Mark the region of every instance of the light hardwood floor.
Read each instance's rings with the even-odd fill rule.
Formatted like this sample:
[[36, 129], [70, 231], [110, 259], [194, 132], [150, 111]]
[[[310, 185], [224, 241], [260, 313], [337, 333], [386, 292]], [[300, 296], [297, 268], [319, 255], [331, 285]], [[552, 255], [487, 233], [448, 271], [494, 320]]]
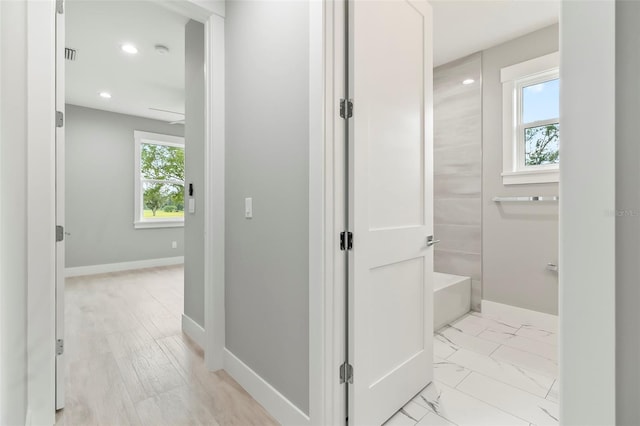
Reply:
[[65, 353], [67, 361], [66, 407], [57, 414], [57, 425], [277, 425], [276, 421], [236, 382], [224, 371], [210, 372], [205, 368], [202, 350], [181, 332], [181, 316], [183, 309], [183, 267], [176, 266], [70, 278], [66, 281], [66, 322]]

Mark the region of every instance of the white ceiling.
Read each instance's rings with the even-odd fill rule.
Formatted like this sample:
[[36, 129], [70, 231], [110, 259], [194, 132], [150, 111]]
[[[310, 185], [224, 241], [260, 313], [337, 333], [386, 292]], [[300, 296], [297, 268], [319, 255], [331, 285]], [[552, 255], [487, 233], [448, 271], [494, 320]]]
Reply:
[[[183, 119], [182, 115], [149, 109], [151, 108], [184, 113], [184, 27], [188, 19], [150, 1], [82, 0], [67, 0], [66, 5], [66, 46], [78, 50], [76, 62], [66, 61], [66, 95], [68, 103], [99, 109], [162, 120], [171, 122]], [[431, 0], [434, 13], [434, 66], [440, 65], [558, 22], [560, 0]], [[135, 44], [140, 52], [136, 55], [125, 55], [119, 47], [126, 42]], [[160, 55], [153, 48], [157, 43], [170, 47], [169, 55]], [[113, 94], [109, 100], [97, 96], [102, 90]]]
[[[184, 113], [184, 30], [188, 19], [150, 1], [78, 0], [67, 0], [66, 5], [66, 46], [77, 50], [76, 62], [66, 60], [66, 103], [167, 121], [183, 120], [183, 115], [151, 110], [153, 108]], [[123, 43], [133, 43], [138, 49], [138, 55], [128, 55], [120, 50]], [[171, 50], [163, 56], [155, 51], [155, 44], [163, 44]], [[112, 99], [104, 99], [98, 96], [103, 90], [112, 94]]]
[[438, 66], [454, 60], [499, 44], [552, 24], [557, 23], [559, 19], [560, 0], [429, 0], [433, 7], [434, 31], [434, 66]]

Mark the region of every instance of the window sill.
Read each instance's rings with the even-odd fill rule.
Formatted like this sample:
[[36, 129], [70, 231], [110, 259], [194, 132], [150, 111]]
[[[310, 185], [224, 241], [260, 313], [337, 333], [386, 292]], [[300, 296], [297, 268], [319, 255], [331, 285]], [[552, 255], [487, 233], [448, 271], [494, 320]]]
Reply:
[[543, 170], [517, 171], [517, 172], [502, 172], [503, 184], [504, 185], [533, 184], [548, 183], [559, 183], [559, 169], [545, 169]]
[[134, 228], [137, 229], [165, 228], [184, 227], [184, 221], [183, 220], [179, 221], [156, 221], [134, 222]]

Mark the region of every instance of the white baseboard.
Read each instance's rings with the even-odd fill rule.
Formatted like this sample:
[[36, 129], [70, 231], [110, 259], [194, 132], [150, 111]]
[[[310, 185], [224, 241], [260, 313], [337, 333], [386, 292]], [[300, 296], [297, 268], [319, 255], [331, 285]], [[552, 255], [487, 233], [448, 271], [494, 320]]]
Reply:
[[524, 322], [530, 322], [549, 331], [558, 332], [558, 316], [504, 304], [486, 300], [482, 300], [481, 307], [481, 312], [484, 314], [496, 316], [500, 317], [503, 316]]
[[310, 418], [297, 407], [233, 354], [229, 350], [225, 348], [224, 353], [224, 369], [258, 402], [281, 424], [285, 426], [301, 426], [310, 424]]
[[65, 277], [72, 277], [122, 271], [147, 268], [154, 267], [176, 265], [184, 263], [184, 256], [176, 256], [178, 257], [163, 258], [117, 263], [106, 264], [77, 267], [65, 268]]
[[205, 345], [205, 332], [204, 328], [188, 316], [182, 313], [182, 331], [190, 338], [202, 348], [204, 349]]

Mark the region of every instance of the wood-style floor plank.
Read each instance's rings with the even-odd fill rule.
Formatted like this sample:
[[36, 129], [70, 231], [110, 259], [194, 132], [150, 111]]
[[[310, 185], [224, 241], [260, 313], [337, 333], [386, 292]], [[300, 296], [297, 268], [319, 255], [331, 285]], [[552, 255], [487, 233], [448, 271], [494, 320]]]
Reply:
[[224, 371], [210, 372], [205, 368], [203, 350], [181, 332], [181, 320], [183, 301], [183, 267], [175, 266], [113, 273], [67, 279], [65, 297], [66, 344], [65, 351], [67, 360], [66, 407], [57, 414], [57, 425], [188, 425], [237, 426], [261, 425], [269, 426], [278, 424], [243, 388]]

